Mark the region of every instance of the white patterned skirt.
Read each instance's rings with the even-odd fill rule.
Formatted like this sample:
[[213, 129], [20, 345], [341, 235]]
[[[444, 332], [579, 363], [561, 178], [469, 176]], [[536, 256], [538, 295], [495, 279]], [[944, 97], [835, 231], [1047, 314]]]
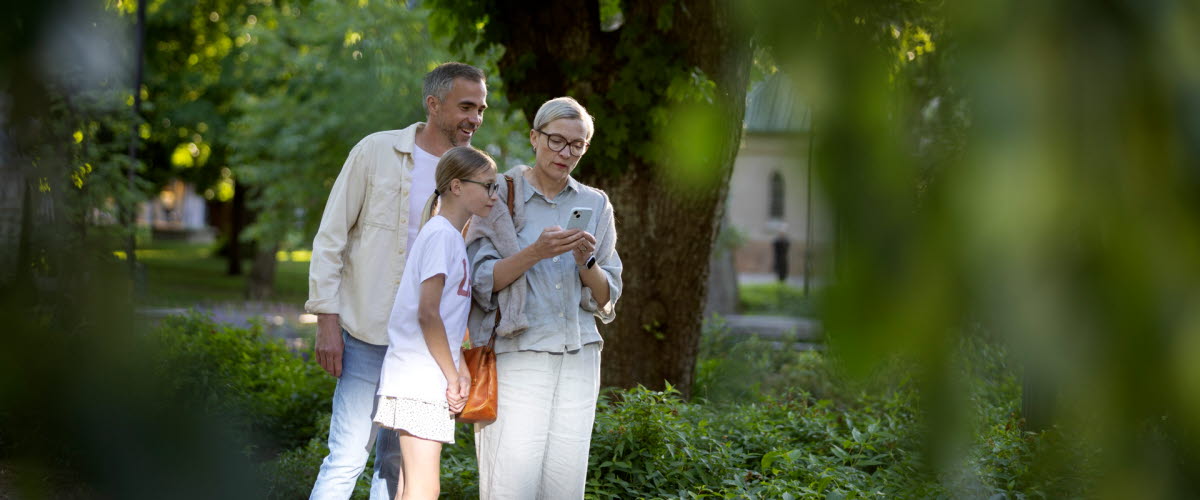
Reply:
[[454, 444], [455, 420], [445, 400], [438, 403], [419, 399], [400, 397], [380, 396], [374, 418], [374, 422], [384, 427], [396, 430], [402, 430], [414, 436], [425, 439], [450, 444]]

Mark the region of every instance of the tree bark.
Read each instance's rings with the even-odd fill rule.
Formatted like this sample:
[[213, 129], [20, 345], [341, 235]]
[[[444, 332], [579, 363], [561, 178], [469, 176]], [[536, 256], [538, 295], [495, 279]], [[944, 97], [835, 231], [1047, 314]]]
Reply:
[[[668, 382], [687, 396], [690, 392], [706, 297], [709, 259], [721, 219], [734, 157], [739, 146], [749, 68], [749, 39], [734, 25], [734, 6], [719, 0], [681, 0], [670, 2], [633, 2], [625, 5], [625, 25], [614, 32], [602, 32], [596, 1], [575, 0], [547, 3], [534, 10], [513, 1], [489, 2], [488, 39], [507, 48], [498, 64], [509, 99], [531, 119], [545, 99], [570, 94], [597, 116], [595, 146], [604, 142], [606, 133], [626, 136], [618, 151], [593, 149], [592, 157], [607, 154], [626, 163], [617, 174], [588, 168], [597, 163], [586, 156], [575, 174], [580, 181], [607, 191], [614, 205], [625, 286], [614, 323], [600, 327], [606, 342], [601, 384], [622, 387], [641, 385], [660, 390]], [[705, 189], [684, 191], [672, 189], [679, 181], [671, 178], [666, 164], [645, 160], [642, 151], [655, 140], [650, 109], [671, 101], [663, 78], [644, 76], [656, 71], [684, 77], [697, 68], [716, 85], [711, 105], [721, 116], [719, 132], [709, 139], [718, 141], [717, 154], [705, 167], [717, 170], [716, 181]], [[606, 129], [605, 117], [634, 116], [633, 130]], [[660, 22], [664, 4], [673, 14], [667, 28]]]
[[246, 223], [247, 215], [245, 186], [236, 183], [232, 203], [232, 212], [227, 249], [227, 276], [238, 276], [243, 274], [242, 267], [242, 244], [240, 240], [241, 234]]
[[267, 245], [259, 243], [247, 282], [247, 298], [251, 300], [270, 300], [274, 295], [274, 285], [276, 270], [276, 254], [279, 248], [279, 244]]

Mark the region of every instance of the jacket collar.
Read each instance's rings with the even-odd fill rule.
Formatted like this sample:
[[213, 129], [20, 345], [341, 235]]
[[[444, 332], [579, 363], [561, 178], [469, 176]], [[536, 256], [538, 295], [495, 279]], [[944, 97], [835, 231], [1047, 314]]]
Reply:
[[415, 135], [425, 126], [425, 122], [417, 122], [407, 127], [397, 131], [393, 144], [393, 148], [399, 152], [411, 155], [414, 151]]

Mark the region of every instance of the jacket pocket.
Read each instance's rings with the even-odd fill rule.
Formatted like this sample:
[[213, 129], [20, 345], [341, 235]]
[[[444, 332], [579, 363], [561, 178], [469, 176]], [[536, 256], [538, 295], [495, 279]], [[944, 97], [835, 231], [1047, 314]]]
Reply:
[[375, 174], [370, 177], [365, 224], [395, 231], [399, 214], [401, 193], [400, 178]]

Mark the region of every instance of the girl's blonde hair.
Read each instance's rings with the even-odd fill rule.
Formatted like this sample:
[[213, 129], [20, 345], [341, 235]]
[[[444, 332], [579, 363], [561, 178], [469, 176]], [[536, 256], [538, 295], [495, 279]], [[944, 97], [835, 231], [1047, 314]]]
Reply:
[[497, 168], [495, 162], [487, 153], [470, 146], [458, 146], [450, 149], [441, 156], [436, 168], [435, 178], [436, 186], [434, 192], [427, 201], [422, 212], [421, 227], [436, 213], [440, 206], [439, 197], [446, 194], [450, 189], [451, 182], [456, 179], [464, 179], [472, 177], [486, 170], [495, 175]]

